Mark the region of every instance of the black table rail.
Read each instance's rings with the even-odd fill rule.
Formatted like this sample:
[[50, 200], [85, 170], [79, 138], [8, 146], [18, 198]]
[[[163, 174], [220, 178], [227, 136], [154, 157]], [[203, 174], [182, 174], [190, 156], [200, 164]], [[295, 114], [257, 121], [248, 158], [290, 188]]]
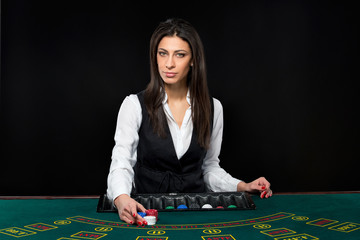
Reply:
[[[133, 198], [147, 209], [156, 209], [159, 211], [221, 211], [244, 210], [254, 210], [256, 207], [250, 195], [245, 192], [210, 192], [208, 193], [175, 193], [153, 194], [136, 194], [131, 196]], [[99, 197], [97, 212], [103, 213], [110, 212], [117, 212], [117, 210], [113, 204], [112, 200], [108, 198], [106, 194]], [[184, 205], [188, 207], [185, 209], [177, 209], [178, 205]], [[213, 208], [203, 208], [201, 207], [206, 204], [210, 204]]]

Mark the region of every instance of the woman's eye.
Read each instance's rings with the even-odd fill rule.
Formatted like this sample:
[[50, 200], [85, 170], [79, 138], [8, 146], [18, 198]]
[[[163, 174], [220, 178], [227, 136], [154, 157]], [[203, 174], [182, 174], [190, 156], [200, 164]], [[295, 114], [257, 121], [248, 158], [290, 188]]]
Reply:
[[158, 54], [161, 56], [165, 56], [167, 54], [164, 52], [159, 51]]
[[181, 58], [185, 56], [185, 54], [183, 53], [177, 53], [177, 57], [180, 57]]

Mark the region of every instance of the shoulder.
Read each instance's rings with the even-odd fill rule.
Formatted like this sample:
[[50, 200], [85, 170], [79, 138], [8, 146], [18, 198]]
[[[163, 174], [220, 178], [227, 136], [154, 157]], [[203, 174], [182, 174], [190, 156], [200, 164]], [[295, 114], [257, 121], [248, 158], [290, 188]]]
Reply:
[[138, 98], [137, 94], [131, 94], [127, 96], [126, 96], [124, 100], [123, 99], [123, 104], [135, 106], [138, 106], [136, 105], [140, 106], [139, 98]]
[[141, 123], [142, 119], [142, 110], [138, 98], [136, 94], [132, 94], [125, 97], [120, 107], [120, 109], [118, 113], [117, 124], [117, 129], [121, 129], [119, 128], [126, 129], [124, 128], [130, 129], [135, 128], [133, 129], [138, 129]]
[[125, 99], [127, 99], [132, 102], [138, 104], [139, 104], [139, 99], [138, 94], [132, 94], [128, 95]]
[[129, 114], [132, 112], [133, 112], [136, 114], [140, 114], [141, 112], [141, 107], [137, 94], [131, 94], [127, 96], [126, 96], [121, 105], [120, 110], [121, 111], [126, 111], [128, 115]]

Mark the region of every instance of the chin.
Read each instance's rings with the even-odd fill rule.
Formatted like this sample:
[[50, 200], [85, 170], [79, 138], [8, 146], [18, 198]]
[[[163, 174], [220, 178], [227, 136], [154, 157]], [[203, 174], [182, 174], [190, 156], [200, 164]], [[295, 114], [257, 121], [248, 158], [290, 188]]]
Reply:
[[169, 84], [170, 85], [178, 83], [180, 81], [178, 79], [162, 77], [163, 80], [165, 84]]

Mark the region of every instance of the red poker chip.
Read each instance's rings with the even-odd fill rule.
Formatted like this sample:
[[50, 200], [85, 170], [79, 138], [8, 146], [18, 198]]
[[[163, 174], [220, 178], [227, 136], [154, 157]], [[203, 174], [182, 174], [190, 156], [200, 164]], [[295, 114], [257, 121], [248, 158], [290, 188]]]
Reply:
[[157, 221], [158, 219], [158, 211], [155, 209], [149, 209], [145, 211], [147, 217], [148, 216], [155, 216]]

